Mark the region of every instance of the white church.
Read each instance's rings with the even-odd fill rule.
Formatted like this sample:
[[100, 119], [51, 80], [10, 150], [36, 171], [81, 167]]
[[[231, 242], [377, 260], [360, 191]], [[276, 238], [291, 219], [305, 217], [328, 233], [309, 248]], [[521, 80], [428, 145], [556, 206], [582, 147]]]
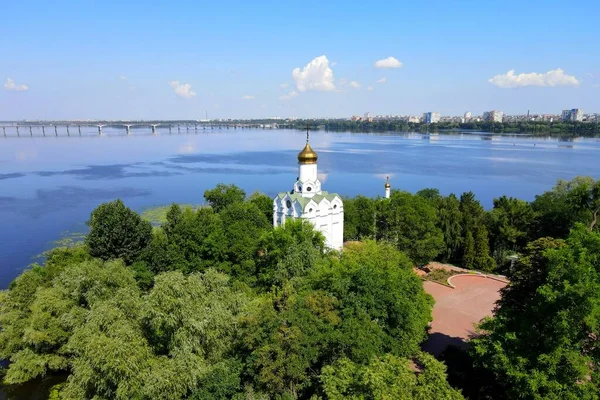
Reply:
[[[280, 192], [273, 201], [273, 223], [275, 227], [282, 226], [289, 219], [301, 218], [310, 221], [316, 229], [324, 235], [326, 247], [333, 249], [341, 250], [343, 246], [343, 234], [344, 214], [343, 201], [339, 195], [322, 190], [317, 171], [318, 154], [310, 147], [308, 128], [307, 129], [307, 138], [305, 147], [298, 154], [299, 173], [291, 192]], [[390, 198], [391, 192], [391, 186], [388, 178], [385, 184], [385, 198]]]
[[282, 226], [289, 219], [303, 218], [311, 222], [315, 228], [325, 236], [325, 243], [328, 248], [339, 250], [343, 247], [343, 231], [344, 217], [343, 202], [339, 194], [323, 191], [317, 173], [317, 163], [318, 155], [311, 147], [309, 143], [308, 130], [306, 145], [298, 155], [299, 173], [291, 192], [280, 192], [275, 198], [273, 203], [274, 207], [273, 222], [275, 227]]

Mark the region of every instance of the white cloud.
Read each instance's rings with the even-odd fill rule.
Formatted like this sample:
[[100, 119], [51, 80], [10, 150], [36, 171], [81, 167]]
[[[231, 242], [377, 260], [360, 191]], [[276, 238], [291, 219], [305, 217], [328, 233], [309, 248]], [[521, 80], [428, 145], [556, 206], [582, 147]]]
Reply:
[[302, 69], [296, 67], [292, 72], [292, 76], [296, 84], [296, 89], [300, 92], [315, 90], [316, 91], [331, 91], [335, 90], [335, 86], [333, 82], [333, 71], [329, 66], [329, 62], [326, 56], [324, 55], [315, 58]]
[[126, 76], [122, 75], [119, 77], [119, 79], [124, 81], [128, 79]]
[[557, 68], [559, 69], [549, 71], [545, 73], [527, 73], [515, 74], [515, 70], [510, 70], [505, 74], [497, 75], [487, 81], [490, 83], [501, 88], [511, 88], [531, 86], [548, 87], [553, 87], [562, 85], [575, 86], [579, 86], [580, 82], [575, 76], [565, 74], [564, 70]]
[[377, 84], [378, 83], [382, 84], [386, 82], [386, 77], [382, 77], [381, 79], [377, 80]]
[[279, 99], [282, 100], [289, 100], [297, 96], [299, 94], [295, 91], [292, 91], [288, 93], [288, 94], [280, 96]]
[[180, 84], [179, 81], [170, 81], [169, 84], [173, 89], [176, 94], [181, 97], [186, 98], [188, 99], [193, 97], [196, 96], [196, 92], [192, 91], [191, 86], [191, 85], [187, 83], [183, 84]]
[[403, 63], [398, 60], [394, 57], [387, 57], [389, 58], [382, 59], [375, 62], [375, 67], [378, 68], [384, 68], [388, 69], [393, 68], [399, 68], [403, 66]]
[[374, 87], [372, 86], [368, 86], [367, 89], [369, 91], [374, 91]]
[[284, 83], [279, 85], [280, 87], [280, 88], [284, 89], [288, 87], [289, 85], [288, 83]]
[[21, 84], [17, 85], [12, 78], [7, 78], [5, 83], [4, 86], [5, 89], [11, 91], [26, 91], [29, 89], [27, 85]]
[[244, 100], [251, 100], [255, 99], [255, 96], [250, 95], [246, 95], [241, 98]]
[[330, 66], [332, 67], [337, 65], [337, 62], [331, 62]]
[[356, 81], [353, 81], [349, 82], [348, 86], [349, 86], [355, 89], [359, 89], [361, 87], [360, 83], [359, 83]]

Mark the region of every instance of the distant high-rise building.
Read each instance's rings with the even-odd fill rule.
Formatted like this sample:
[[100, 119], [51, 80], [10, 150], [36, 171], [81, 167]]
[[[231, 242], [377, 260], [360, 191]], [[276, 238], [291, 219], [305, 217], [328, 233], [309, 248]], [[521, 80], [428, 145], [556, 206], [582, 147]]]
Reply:
[[464, 117], [465, 121], [469, 120], [472, 116], [472, 113], [469, 111], [468, 111], [464, 113]]
[[423, 122], [426, 123], [436, 123], [440, 121], [440, 113], [438, 112], [428, 112], [423, 114]]
[[572, 122], [579, 121], [579, 122], [583, 120], [583, 110], [581, 109], [575, 108], [577, 109], [563, 110], [562, 113], [562, 120], [564, 121], [568, 121]]
[[421, 118], [418, 116], [409, 116], [408, 118], [408, 122], [411, 123], [417, 123], [421, 122]]
[[493, 111], [484, 112], [483, 115], [483, 120], [489, 122], [502, 122], [503, 120], [504, 113], [502, 111], [492, 110]]

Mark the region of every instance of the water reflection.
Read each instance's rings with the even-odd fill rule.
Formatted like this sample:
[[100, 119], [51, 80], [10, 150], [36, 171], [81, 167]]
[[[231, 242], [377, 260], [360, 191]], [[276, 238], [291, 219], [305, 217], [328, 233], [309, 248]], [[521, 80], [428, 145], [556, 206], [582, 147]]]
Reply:
[[[305, 142], [305, 132], [286, 130], [206, 130], [179, 135], [158, 127], [156, 137], [132, 128], [130, 137], [109, 127], [103, 127], [103, 137], [82, 128], [82, 136], [60, 136], [5, 138], [0, 149], [0, 216], [4, 222], [0, 227], [0, 258], [3, 262], [0, 272], [0, 286], [6, 287], [12, 278], [64, 231], [77, 231], [84, 229], [91, 210], [100, 203], [119, 197], [136, 210], [173, 202], [202, 204], [204, 191], [222, 182], [237, 184], [249, 193], [258, 190], [271, 195], [290, 188], [296, 177], [296, 155]], [[346, 196], [360, 194], [368, 196], [382, 195], [385, 176], [391, 176], [393, 188], [414, 192], [427, 187], [438, 188], [442, 194], [473, 191], [486, 207], [490, 207], [493, 198], [505, 194], [529, 200], [553, 186], [558, 178], [569, 179], [577, 175], [597, 176], [599, 141], [595, 139], [567, 141], [547, 137], [478, 135], [471, 133], [444, 134], [394, 133], [349, 133], [314, 131], [311, 135], [311, 144], [319, 154], [319, 172], [325, 189]]]

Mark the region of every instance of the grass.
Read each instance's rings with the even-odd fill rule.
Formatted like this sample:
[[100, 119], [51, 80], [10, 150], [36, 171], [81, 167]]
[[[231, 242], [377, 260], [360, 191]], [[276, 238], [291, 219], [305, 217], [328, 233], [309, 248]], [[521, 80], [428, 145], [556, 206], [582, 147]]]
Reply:
[[[161, 206], [148, 208], [144, 210], [141, 214], [142, 218], [150, 222], [152, 225], [157, 226], [162, 224], [166, 222], [167, 213], [171, 205], [167, 205], [165, 206]], [[178, 204], [183, 209], [191, 208], [192, 210], [196, 210], [201, 207], [201, 205], [187, 204]]]
[[452, 276], [461, 273], [456, 271], [441, 269], [434, 269], [426, 275], [423, 277], [427, 280], [437, 282], [448, 286], [447, 279]]

